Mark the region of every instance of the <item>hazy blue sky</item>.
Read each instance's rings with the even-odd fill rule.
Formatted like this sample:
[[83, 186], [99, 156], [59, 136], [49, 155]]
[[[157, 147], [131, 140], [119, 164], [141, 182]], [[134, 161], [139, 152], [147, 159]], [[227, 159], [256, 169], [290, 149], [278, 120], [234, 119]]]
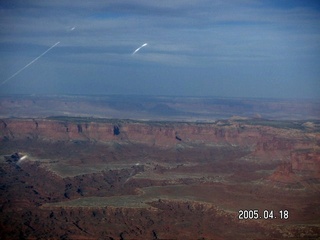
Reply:
[[[44, 52], [60, 40], [60, 44], [53, 48], [42, 57], [0, 87], [0, 94], [10, 93], [47, 94], [135, 94], [242, 97], [320, 98], [320, 2], [304, 0], [245, 1], [181, 0], [126, 0], [84, 1], [0, 0], [0, 82], [4, 81]], [[149, 44], [134, 55], [130, 54], [144, 42]]]

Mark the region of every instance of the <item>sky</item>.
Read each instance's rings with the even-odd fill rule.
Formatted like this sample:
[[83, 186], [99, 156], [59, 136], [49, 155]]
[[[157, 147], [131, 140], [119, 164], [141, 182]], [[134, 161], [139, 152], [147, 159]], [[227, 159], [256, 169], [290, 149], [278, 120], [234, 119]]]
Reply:
[[[308, 98], [320, 99], [320, 2], [307, 0], [240, 0], [161, 0], [157, 1], [143, 0], [124, 0], [84, 1], [0, 0], [0, 94], [104, 94], [188, 96], [287, 98], [301, 99]], [[133, 51], [145, 43], [149, 43], [133, 55]]]

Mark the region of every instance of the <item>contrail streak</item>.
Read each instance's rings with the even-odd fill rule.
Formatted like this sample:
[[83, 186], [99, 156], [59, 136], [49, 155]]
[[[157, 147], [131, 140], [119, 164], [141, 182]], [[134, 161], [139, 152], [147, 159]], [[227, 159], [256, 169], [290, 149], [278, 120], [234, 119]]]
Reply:
[[133, 55], [137, 52], [142, 48], [148, 45], [149, 44], [145, 43], [142, 45], [133, 52], [132, 55]]
[[48, 49], [40, 55], [25, 66], [15, 73], [10, 77], [8, 78], [0, 84], [0, 86], [4, 84], [11, 79], [17, 75], [22, 71], [28, 67], [44, 55], [48, 52], [53, 48], [59, 44], [61, 42], [59, 41], [53, 45]]

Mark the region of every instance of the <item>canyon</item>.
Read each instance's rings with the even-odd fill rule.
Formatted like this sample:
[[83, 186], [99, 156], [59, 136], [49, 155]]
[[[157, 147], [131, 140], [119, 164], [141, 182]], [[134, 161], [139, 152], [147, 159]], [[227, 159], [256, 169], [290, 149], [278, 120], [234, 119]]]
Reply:
[[[58, 116], [30, 118], [2, 118], [0, 122], [0, 171], [1, 187], [0, 232], [2, 239], [186, 239], [316, 239], [320, 236], [320, 122], [316, 120], [269, 120], [261, 118], [232, 117], [228, 119], [205, 122], [161, 121], [150, 121], [81, 117]], [[256, 210], [259, 214], [257, 218], [250, 216], [241, 217], [240, 211], [248, 213]]]

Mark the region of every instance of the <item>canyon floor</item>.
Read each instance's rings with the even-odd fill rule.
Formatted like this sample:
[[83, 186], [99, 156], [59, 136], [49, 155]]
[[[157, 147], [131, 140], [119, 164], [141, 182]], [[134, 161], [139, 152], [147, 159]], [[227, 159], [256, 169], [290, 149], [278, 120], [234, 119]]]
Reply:
[[320, 120], [271, 120], [239, 117], [202, 123], [161, 121], [160, 122], [64, 116], [65, 117], [3, 118], [0, 125], [0, 239], [320, 239]]

